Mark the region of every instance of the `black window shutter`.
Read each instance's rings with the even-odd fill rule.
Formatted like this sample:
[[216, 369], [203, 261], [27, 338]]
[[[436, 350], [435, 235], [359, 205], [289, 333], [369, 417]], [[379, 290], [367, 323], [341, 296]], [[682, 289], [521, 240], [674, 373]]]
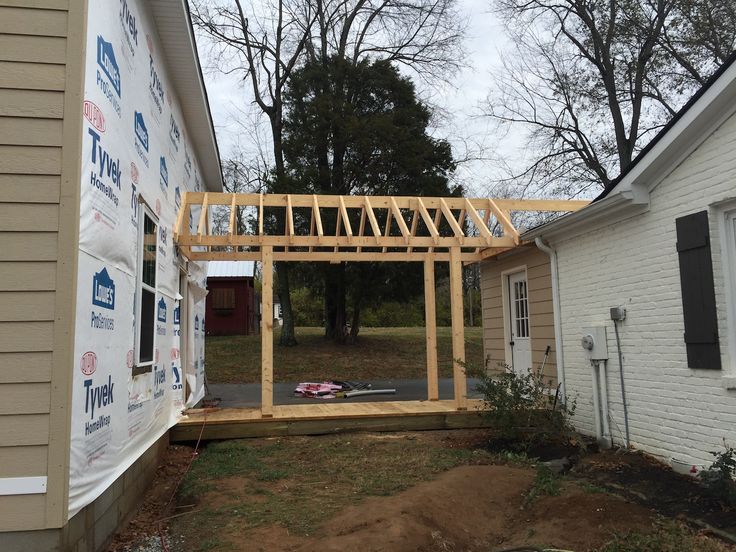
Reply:
[[688, 367], [700, 369], [721, 369], [721, 361], [718, 334], [716, 306], [707, 210], [676, 219], [677, 242], [685, 332], [684, 339], [686, 344]]

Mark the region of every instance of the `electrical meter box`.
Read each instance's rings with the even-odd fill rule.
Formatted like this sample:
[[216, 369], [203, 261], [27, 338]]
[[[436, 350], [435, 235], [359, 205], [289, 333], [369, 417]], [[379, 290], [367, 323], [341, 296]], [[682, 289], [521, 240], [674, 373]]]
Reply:
[[607, 336], [605, 326], [584, 328], [582, 337], [581, 344], [590, 360], [608, 360]]

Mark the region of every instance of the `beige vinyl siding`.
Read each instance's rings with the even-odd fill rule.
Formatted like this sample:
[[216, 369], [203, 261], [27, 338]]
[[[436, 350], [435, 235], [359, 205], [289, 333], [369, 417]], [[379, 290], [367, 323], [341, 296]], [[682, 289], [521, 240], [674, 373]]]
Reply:
[[[64, 258], [71, 240], [76, 249], [75, 232], [70, 223], [70, 206], [60, 202], [64, 185], [69, 198], [76, 199], [79, 177], [72, 174], [81, 162], [75, 134], [81, 117], [81, 80], [82, 41], [80, 36], [86, 0], [0, 0], [0, 244], [0, 424], [0, 478], [48, 476], [47, 494], [0, 496], [0, 532], [60, 527], [65, 520], [66, 483], [61, 473], [67, 462], [60, 459], [68, 453], [67, 408], [57, 408], [67, 403], [71, 359], [59, 336], [69, 336], [71, 326], [65, 302], [73, 301], [74, 291], [72, 272], [76, 272], [76, 260]], [[51, 511], [52, 502], [59, 513]]]
[[481, 281], [484, 353], [488, 367], [492, 370], [499, 370], [499, 364], [507, 363], [506, 340], [504, 331], [503, 286], [503, 273], [518, 268], [525, 268], [527, 276], [532, 364], [536, 368], [541, 367], [546, 347], [551, 346], [550, 354], [546, 361], [544, 373], [556, 383], [555, 346], [550, 265], [548, 256], [533, 246], [525, 246], [509, 254], [491, 258], [481, 264]]

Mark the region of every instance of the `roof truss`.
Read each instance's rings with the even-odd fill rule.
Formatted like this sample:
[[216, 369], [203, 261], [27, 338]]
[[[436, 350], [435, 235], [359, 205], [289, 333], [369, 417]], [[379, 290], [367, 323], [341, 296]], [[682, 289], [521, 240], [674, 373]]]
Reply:
[[[261, 260], [263, 246], [274, 248], [273, 257], [275, 261], [422, 261], [430, 254], [438, 260], [449, 259], [450, 249], [459, 248], [462, 261], [473, 262], [520, 244], [519, 231], [513, 226], [511, 213], [515, 211], [569, 212], [578, 210], [587, 205], [588, 201], [566, 200], [520, 200], [483, 198], [313, 195], [271, 194], [239, 194], [204, 192], [183, 194], [173, 238], [185, 256], [191, 260]], [[220, 225], [224, 233], [211, 234], [209, 222], [213, 214], [226, 223]], [[238, 220], [247, 220], [248, 232], [238, 233]]]

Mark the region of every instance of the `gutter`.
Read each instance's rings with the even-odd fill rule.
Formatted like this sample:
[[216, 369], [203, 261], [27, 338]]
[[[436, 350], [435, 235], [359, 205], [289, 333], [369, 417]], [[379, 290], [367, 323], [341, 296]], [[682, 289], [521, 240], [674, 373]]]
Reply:
[[554, 332], [555, 338], [555, 353], [558, 383], [560, 387], [560, 393], [562, 402], [566, 400], [566, 394], [563, 345], [561, 330], [561, 320], [558, 269], [558, 261], [556, 251], [545, 243], [541, 237], [536, 237], [534, 241], [537, 248], [547, 254], [550, 258], [551, 272], [551, 279], [553, 303]]

